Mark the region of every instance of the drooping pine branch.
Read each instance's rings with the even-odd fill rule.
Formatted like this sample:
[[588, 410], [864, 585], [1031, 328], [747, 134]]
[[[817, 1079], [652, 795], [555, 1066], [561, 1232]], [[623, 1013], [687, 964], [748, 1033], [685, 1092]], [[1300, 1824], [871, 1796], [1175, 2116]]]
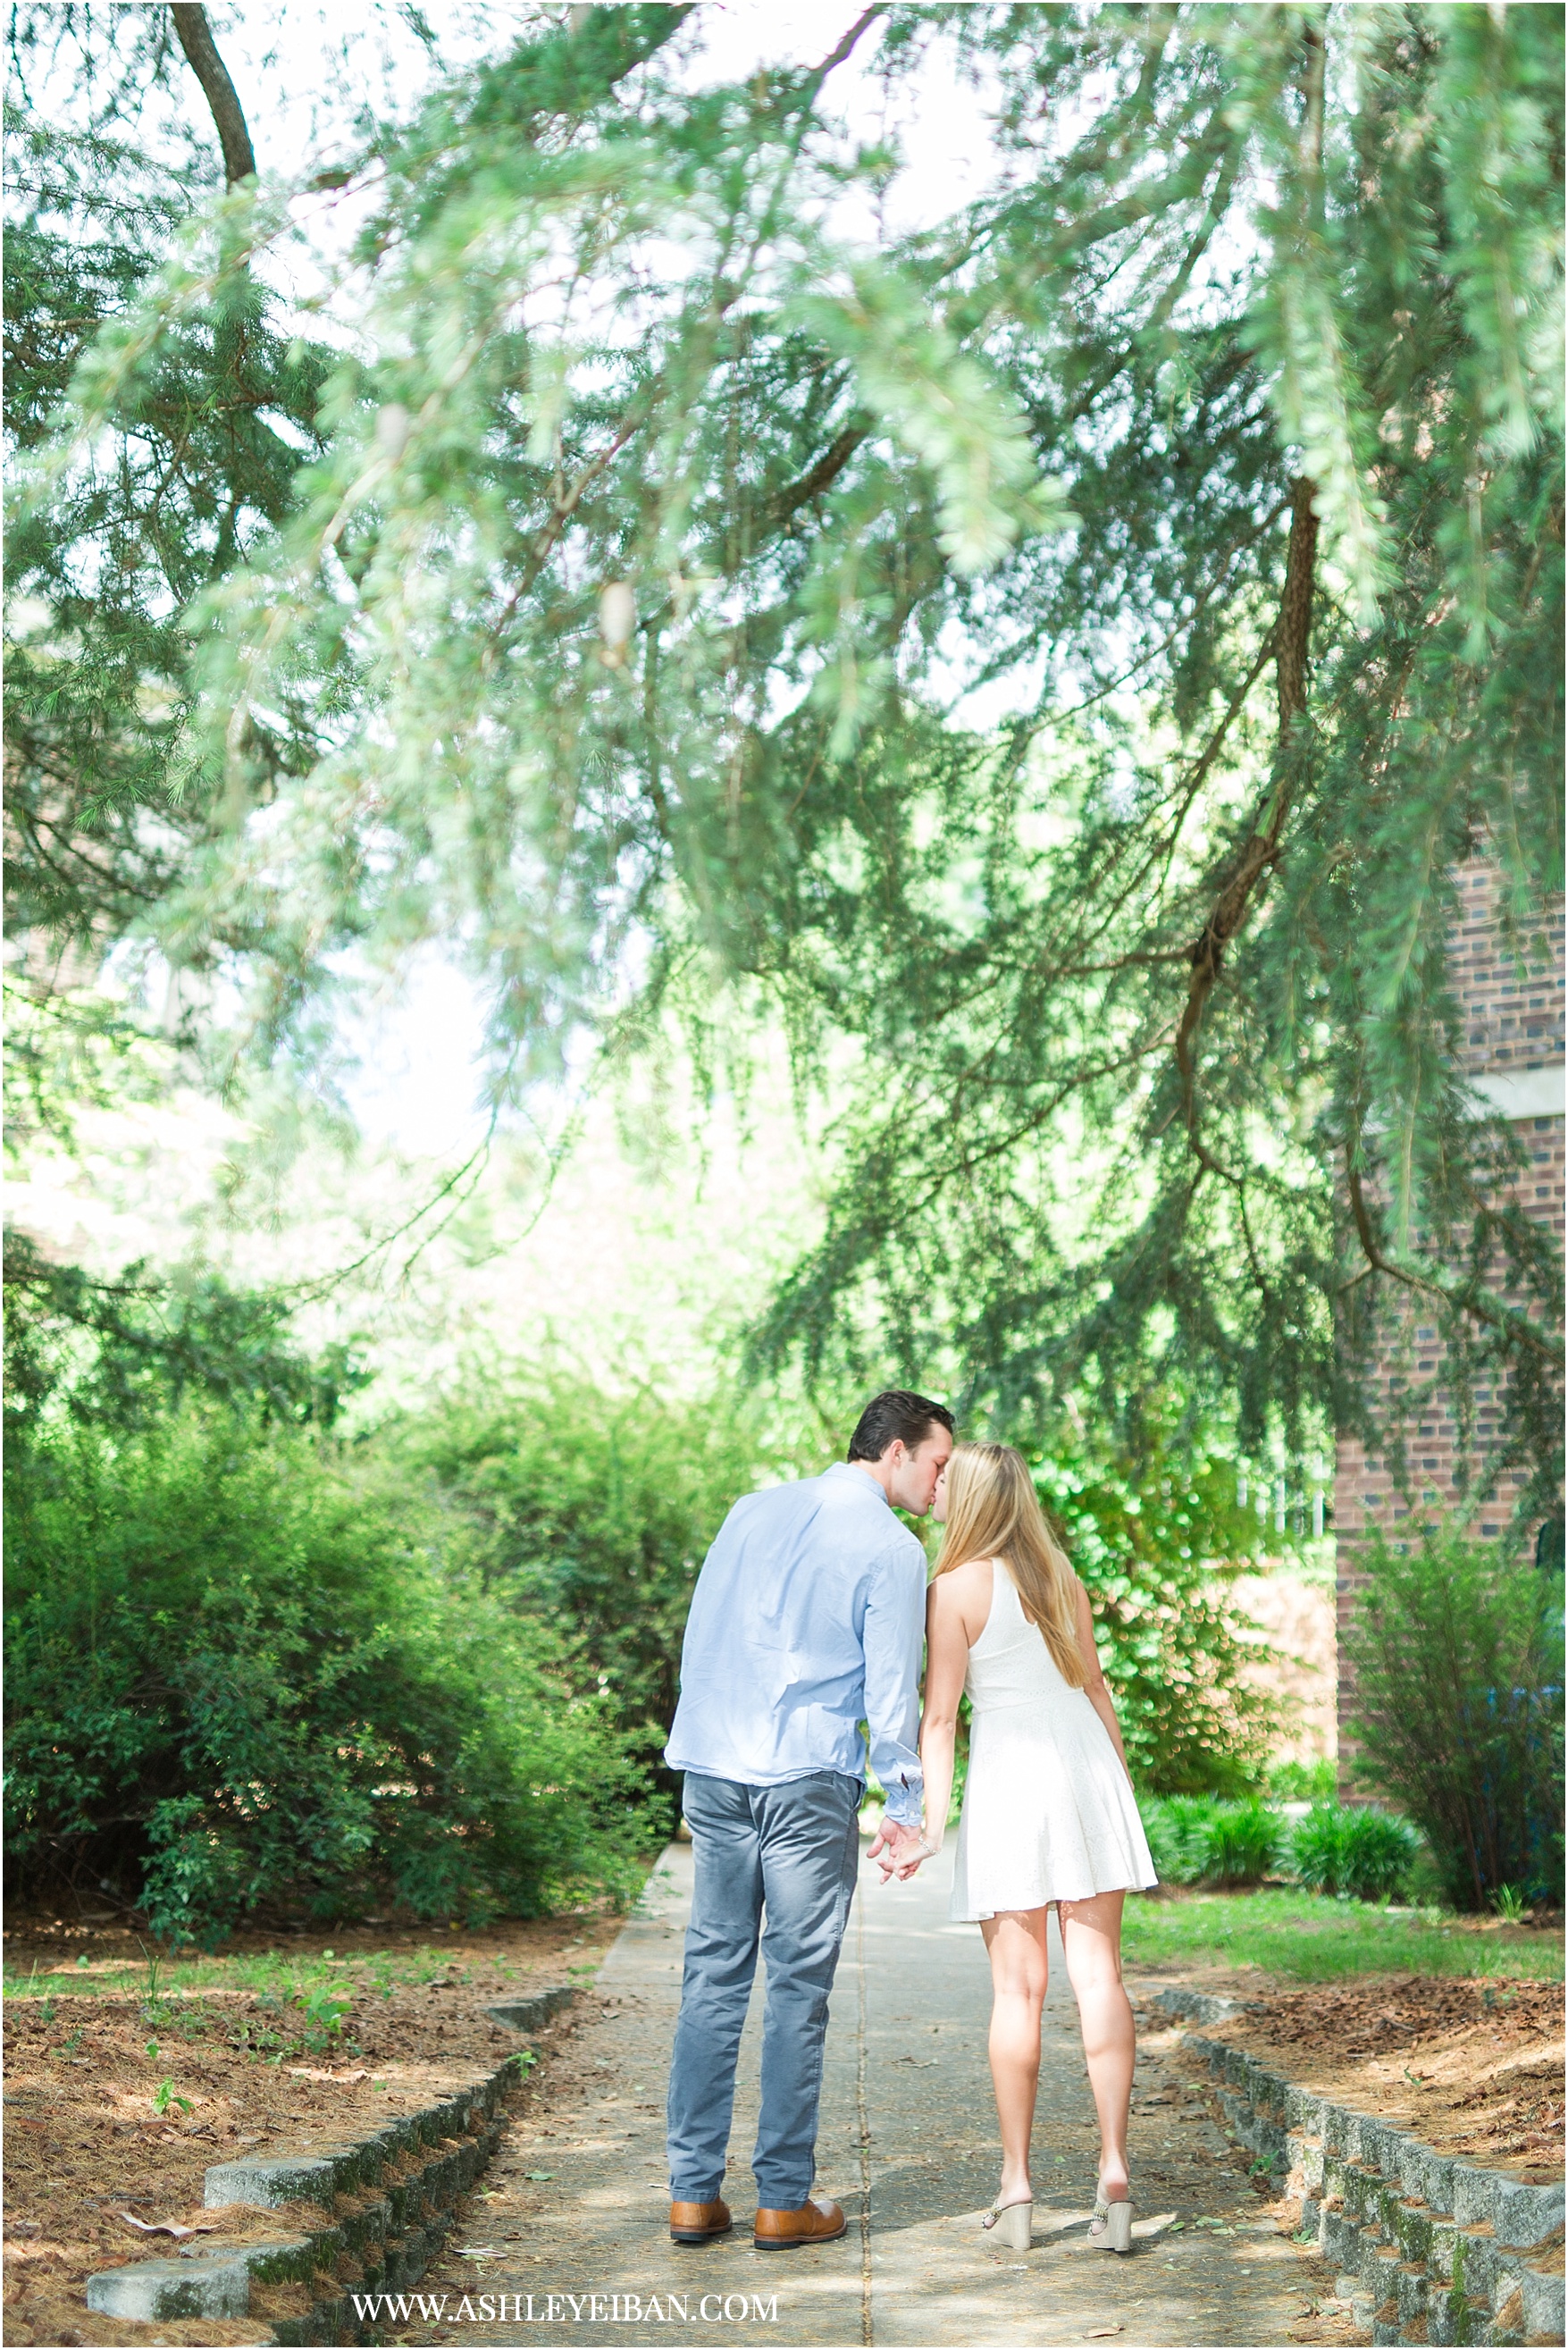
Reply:
[[1440, 1274], [1430, 1265], [1392, 1255], [1381, 1245], [1353, 1153], [1346, 1151], [1347, 1191], [1358, 1243], [1368, 1267], [1417, 1295], [1424, 1295], [1480, 1322], [1497, 1334], [1509, 1348], [1525, 1348], [1558, 1366], [1565, 1360], [1563, 1334], [1542, 1326], [1524, 1313], [1494, 1296], [1480, 1281], [1460, 1281]]

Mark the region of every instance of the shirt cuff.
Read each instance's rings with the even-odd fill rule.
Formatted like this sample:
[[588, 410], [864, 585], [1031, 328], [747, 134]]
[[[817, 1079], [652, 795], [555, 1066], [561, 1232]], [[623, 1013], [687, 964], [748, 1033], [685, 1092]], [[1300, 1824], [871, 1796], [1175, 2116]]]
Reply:
[[884, 1817], [891, 1823], [917, 1829], [920, 1827], [922, 1816], [922, 1803], [919, 1792], [901, 1787], [890, 1791], [886, 1794]]

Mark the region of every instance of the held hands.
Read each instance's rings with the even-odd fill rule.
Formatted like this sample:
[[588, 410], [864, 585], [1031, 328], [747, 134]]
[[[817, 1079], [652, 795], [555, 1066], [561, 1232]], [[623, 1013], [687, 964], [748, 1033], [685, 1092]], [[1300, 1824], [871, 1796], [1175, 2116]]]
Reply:
[[937, 1848], [914, 1828], [884, 1817], [869, 1849], [869, 1856], [878, 1861], [885, 1883], [895, 1877], [901, 1883], [912, 1877], [924, 1859], [933, 1856]]

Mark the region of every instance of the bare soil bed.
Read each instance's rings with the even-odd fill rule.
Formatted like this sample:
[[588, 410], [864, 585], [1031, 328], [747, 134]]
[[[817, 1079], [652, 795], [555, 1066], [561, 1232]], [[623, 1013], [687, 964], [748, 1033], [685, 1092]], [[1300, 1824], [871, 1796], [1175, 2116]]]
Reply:
[[[202, 2210], [205, 2168], [241, 2152], [301, 2151], [342, 2142], [490, 2072], [524, 2037], [488, 2018], [483, 2008], [585, 1974], [620, 1927], [617, 1918], [576, 1916], [433, 1935], [429, 1928], [269, 1939], [249, 1936], [214, 1960], [166, 1976], [150, 1998], [147, 1979], [126, 1981], [122, 1941], [70, 1929], [7, 1934], [5, 2178], [5, 2340], [10, 2345], [254, 2342], [258, 2319], [161, 2321], [154, 2328], [97, 2316], [85, 2307], [87, 2276], [131, 2258], [171, 2255], [180, 2240], [130, 2224], [168, 2220], [234, 2238], [259, 2223], [256, 2213]], [[16, 1997], [33, 1965], [59, 1969], [61, 1934], [105, 1989]], [[333, 2015], [303, 2004], [327, 1961]], [[528, 2041], [545, 2048], [576, 2028], [572, 2011]], [[190, 1982], [190, 1974], [246, 1975], [246, 1982]]]
[[1563, 1986], [1531, 1980], [1474, 1980], [1407, 1976], [1357, 1980], [1259, 1993], [1254, 1982], [1240, 1994], [1250, 2001], [1246, 2012], [1204, 2029], [1206, 2035], [1241, 2047], [1302, 2085], [1406, 2128], [1430, 2147], [1536, 2183], [1552, 2183], [1563, 2176], [1564, 2067]]

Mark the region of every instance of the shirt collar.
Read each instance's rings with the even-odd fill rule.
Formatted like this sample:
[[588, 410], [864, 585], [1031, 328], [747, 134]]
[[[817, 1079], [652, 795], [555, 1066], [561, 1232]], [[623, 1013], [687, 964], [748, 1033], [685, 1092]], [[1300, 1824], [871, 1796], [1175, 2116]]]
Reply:
[[888, 1497], [879, 1483], [862, 1470], [848, 1462], [838, 1462], [831, 1465], [825, 1473], [826, 1477], [850, 1480], [857, 1486], [875, 1495], [885, 1506], [890, 1507]]

